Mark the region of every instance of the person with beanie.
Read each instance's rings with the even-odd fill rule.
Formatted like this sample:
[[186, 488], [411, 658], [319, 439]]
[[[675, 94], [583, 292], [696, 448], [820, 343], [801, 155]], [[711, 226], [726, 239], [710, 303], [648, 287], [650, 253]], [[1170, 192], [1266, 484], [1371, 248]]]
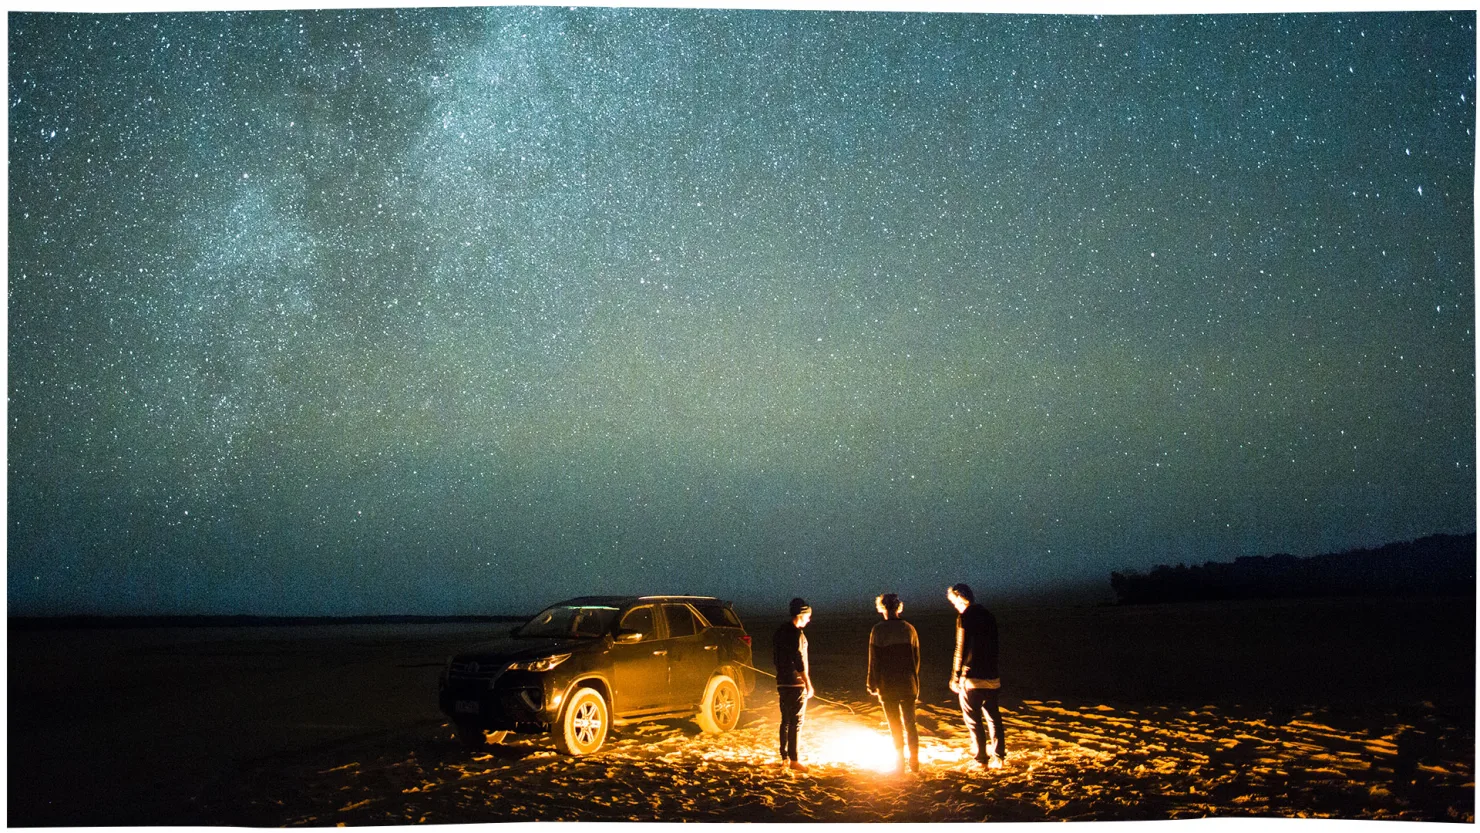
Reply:
[[802, 598], [792, 598], [789, 607], [791, 619], [778, 629], [773, 638], [773, 663], [776, 670], [776, 680], [780, 718], [779, 739], [782, 764], [788, 771], [805, 772], [808, 768], [799, 761], [798, 742], [799, 731], [803, 721], [806, 701], [815, 695], [810, 676], [807, 642], [804, 629], [811, 619], [812, 609]]
[[996, 619], [986, 608], [975, 602], [973, 590], [966, 584], [958, 582], [947, 590], [947, 601], [957, 610], [956, 643], [949, 687], [958, 695], [965, 725], [972, 740], [973, 757], [981, 768], [1000, 769], [1005, 761], [1005, 739], [999, 704], [1000, 679], [998, 673], [998, 632]]

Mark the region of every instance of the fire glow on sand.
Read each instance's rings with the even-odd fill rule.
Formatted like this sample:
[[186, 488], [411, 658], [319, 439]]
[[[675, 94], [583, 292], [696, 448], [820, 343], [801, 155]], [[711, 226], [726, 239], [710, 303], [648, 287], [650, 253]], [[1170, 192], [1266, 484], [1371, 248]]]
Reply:
[[[840, 714], [826, 707], [808, 709], [801, 731], [800, 748], [802, 762], [813, 767], [839, 768], [877, 773], [890, 773], [895, 769], [897, 758], [886, 723], [875, 714]], [[959, 742], [948, 742], [922, 731], [919, 740], [919, 758], [922, 765], [952, 766], [966, 764], [971, 760], [969, 749]], [[737, 745], [721, 753], [710, 753], [703, 756], [712, 759], [735, 759], [768, 755], [775, 757], [774, 749], [762, 750], [749, 745]], [[767, 733], [766, 740], [774, 739], [774, 734]]]
[[[809, 734], [804, 723], [801, 745], [804, 761], [809, 764], [834, 765], [888, 773], [895, 768], [897, 758], [887, 726], [881, 722], [877, 728], [870, 727], [868, 718], [858, 717], [850, 720], [828, 716], [816, 722], [820, 724]], [[956, 765], [970, 760], [970, 752], [959, 743], [950, 743], [922, 734], [919, 740], [919, 757], [922, 764]]]
[[809, 764], [837, 764], [879, 771], [887, 771], [893, 768], [896, 758], [889, 736], [860, 726], [840, 726], [830, 727], [821, 733], [809, 744], [804, 742], [802, 746]]
[[[807, 764], [836, 765], [881, 772], [889, 772], [895, 768], [897, 757], [887, 730], [881, 731], [860, 725], [835, 724], [816, 732], [810, 743], [804, 740], [801, 745]], [[931, 738], [921, 737], [919, 752], [921, 763], [956, 763], [970, 757], [961, 750], [952, 748]]]

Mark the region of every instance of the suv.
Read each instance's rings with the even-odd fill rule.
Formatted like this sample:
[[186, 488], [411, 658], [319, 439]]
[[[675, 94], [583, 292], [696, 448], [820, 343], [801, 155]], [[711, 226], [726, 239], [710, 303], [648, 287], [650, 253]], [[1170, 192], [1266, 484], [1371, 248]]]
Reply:
[[729, 602], [698, 596], [586, 596], [551, 605], [505, 638], [475, 645], [452, 656], [439, 681], [439, 707], [453, 722], [458, 737], [470, 746], [482, 746], [490, 729], [497, 744], [509, 733], [551, 733], [561, 751], [574, 755], [592, 754], [602, 746], [611, 726], [646, 720], [693, 716], [704, 732], [726, 732], [737, 724], [744, 696], [753, 690], [751, 640]]

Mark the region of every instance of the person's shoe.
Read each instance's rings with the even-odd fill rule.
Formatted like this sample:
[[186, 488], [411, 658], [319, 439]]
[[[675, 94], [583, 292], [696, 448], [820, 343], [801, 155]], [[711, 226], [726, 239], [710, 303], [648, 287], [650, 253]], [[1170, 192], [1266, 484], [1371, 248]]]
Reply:
[[991, 770], [998, 770], [1002, 769], [1004, 765], [1004, 761], [1000, 756], [992, 755], [986, 760], [986, 767]]
[[909, 770], [918, 775], [920, 771], [920, 763], [918, 757], [913, 757], [908, 762]]
[[790, 771], [795, 772], [808, 772], [808, 767], [798, 761], [790, 761], [787, 766]]
[[894, 768], [894, 772], [897, 774], [903, 774], [906, 770], [906, 760], [903, 754], [897, 754], [896, 761]]

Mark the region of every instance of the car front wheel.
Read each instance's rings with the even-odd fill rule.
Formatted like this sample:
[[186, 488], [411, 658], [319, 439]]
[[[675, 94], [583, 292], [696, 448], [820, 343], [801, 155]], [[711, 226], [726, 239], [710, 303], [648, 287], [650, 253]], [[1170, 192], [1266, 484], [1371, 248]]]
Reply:
[[706, 689], [700, 712], [696, 720], [702, 730], [708, 733], [723, 733], [731, 730], [737, 725], [742, 705], [742, 697], [737, 684], [728, 675], [717, 675], [711, 679]]
[[575, 756], [595, 753], [603, 744], [610, 726], [609, 710], [606, 701], [599, 692], [591, 688], [579, 688], [567, 703], [555, 734], [556, 745], [563, 753]]

